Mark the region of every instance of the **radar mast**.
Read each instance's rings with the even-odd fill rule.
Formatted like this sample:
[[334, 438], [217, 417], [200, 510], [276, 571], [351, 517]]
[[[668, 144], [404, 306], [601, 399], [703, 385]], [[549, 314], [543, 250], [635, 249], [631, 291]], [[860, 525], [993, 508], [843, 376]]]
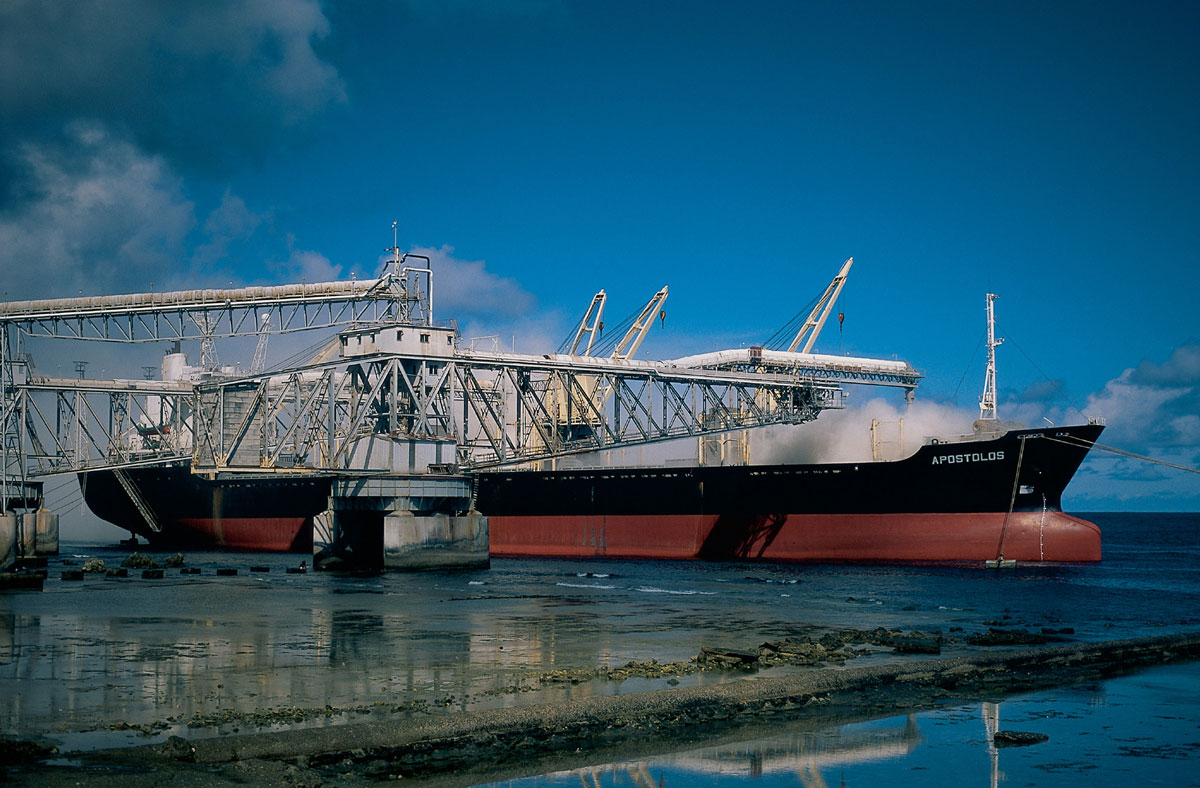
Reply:
[[983, 392], [980, 398], [980, 413], [979, 420], [984, 421], [993, 421], [997, 420], [996, 403], [996, 373], [995, 350], [1005, 339], [995, 337], [994, 301], [998, 296], [989, 292], [986, 297], [987, 331], [987, 344], [988, 352], [985, 382]]

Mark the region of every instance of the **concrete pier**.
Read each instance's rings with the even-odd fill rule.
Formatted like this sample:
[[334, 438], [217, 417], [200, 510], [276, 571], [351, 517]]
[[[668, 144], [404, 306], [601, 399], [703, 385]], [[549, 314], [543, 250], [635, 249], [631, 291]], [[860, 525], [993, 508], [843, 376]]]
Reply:
[[462, 515], [433, 514], [423, 515], [408, 511], [396, 511], [384, 517], [383, 536], [383, 564], [385, 569], [419, 570], [455, 568], [459, 569], [486, 568], [490, 565], [489, 550], [489, 534], [487, 518], [477, 512], [472, 512]]
[[22, 556], [29, 557], [36, 555], [37, 516], [36, 512], [26, 512], [18, 515], [19, 521], [20, 545], [19, 551]]
[[11, 512], [0, 512], [0, 571], [4, 571], [14, 563], [17, 556], [18, 535], [17, 530], [17, 515]]
[[[335, 479], [331, 486], [329, 510], [319, 516], [321, 538], [329, 544], [313, 557], [316, 568], [351, 568], [413, 570], [486, 568], [490, 565], [488, 519], [472, 509], [473, 481], [466, 475], [417, 473], [401, 475], [389, 474]], [[319, 539], [314, 533], [314, 548]]]
[[59, 518], [57, 514], [48, 509], [38, 509], [35, 515], [35, 555], [59, 555]]

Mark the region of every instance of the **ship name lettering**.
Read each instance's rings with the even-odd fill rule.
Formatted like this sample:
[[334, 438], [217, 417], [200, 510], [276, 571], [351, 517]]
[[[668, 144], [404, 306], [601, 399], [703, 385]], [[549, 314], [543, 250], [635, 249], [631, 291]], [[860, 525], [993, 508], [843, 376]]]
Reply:
[[973, 462], [996, 461], [1003, 461], [1005, 454], [1003, 450], [984, 453], [980, 452], [964, 454], [942, 455], [932, 457], [932, 464], [937, 465]]

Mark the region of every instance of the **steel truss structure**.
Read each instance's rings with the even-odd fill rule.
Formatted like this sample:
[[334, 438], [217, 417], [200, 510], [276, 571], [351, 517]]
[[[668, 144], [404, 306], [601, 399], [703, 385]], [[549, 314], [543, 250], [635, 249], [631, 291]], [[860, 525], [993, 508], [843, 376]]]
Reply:
[[248, 471], [355, 473], [394, 470], [382, 456], [406, 456], [409, 444], [446, 447], [443, 463], [465, 470], [520, 464], [572, 454], [775, 424], [810, 422], [824, 409], [842, 407], [842, 391], [836, 384], [779, 376], [678, 369], [655, 363], [620, 363], [581, 357], [549, 361], [542, 357], [504, 355], [421, 358], [379, 354], [259, 376], [217, 381], [194, 386], [153, 382], [40, 381], [19, 386], [9, 405], [15, 408], [28, 449], [29, 476], [185, 461], [198, 473]]
[[[47, 475], [185, 462], [196, 474], [317, 473], [344, 477], [474, 470], [506, 466], [534, 467], [563, 456], [815, 419], [823, 409], [843, 407], [843, 382], [902, 386], [910, 396], [922, 375], [904, 362], [742, 348], [656, 363], [581, 355], [536, 356], [469, 350], [459, 345], [457, 329], [433, 323], [433, 277], [427, 259], [394, 251], [382, 277], [376, 280], [0, 303], [0, 508], [23, 500], [30, 481]], [[340, 327], [340, 357], [262, 373], [258, 359], [247, 377], [209, 371], [189, 381], [51, 379], [34, 376], [22, 342], [32, 336], [128, 343], [257, 335], [261, 357], [265, 334]], [[644, 310], [637, 331], [643, 336], [667, 292], [664, 287]], [[409, 266], [408, 256], [424, 260], [424, 267]], [[153, 512], [142, 512], [154, 528]]]
[[6, 400], [6, 420], [19, 425], [18, 434], [24, 449], [25, 471], [29, 477], [106, 467], [121, 468], [191, 459], [190, 425], [186, 417], [195, 394], [190, 385], [149, 381], [132, 382], [41, 379], [18, 387], [14, 396]]
[[264, 324], [271, 325], [271, 334], [358, 324], [417, 321], [417, 315], [429, 309], [405, 281], [414, 271], [409, 268], [402, 273], [389, 273], [380, 279], [216, 290], [205, 290], [58, 299], [0, 303], [0, 323], [7, 331], [9, 340], [19, 336], [59, 338], [130, 343], [259, 335]]
[[[34, 378], [25, 345], [27, 338], [42, 337], [128, 343], [197, 339], [209, 344], [215, 338], [243, 336], [281, 333], [373, 323], [432, 324], [432, 276], [425, 256], [399, 254], [386, 265], [381, 278], [370, 280], [54, 299], [0, 303], [0, 509], [21, 496], [28, 477], [101, 465], [116, 467], [191, 455], [186, 426], [165, 441], [164, 425], [152, 421], [155, 408], [173, 408], [172, 413], [182, 413], [183, 400], [192, 396], [177, 391], [149, 392], [143, 382], [60, 381]], [[121, 431], [139, 422], [160, 433], [131, 439]], [[408, 265], [409, 256], [423, 261], [422, 268]], [[146, 443], [160, 444], [146, 456]]]

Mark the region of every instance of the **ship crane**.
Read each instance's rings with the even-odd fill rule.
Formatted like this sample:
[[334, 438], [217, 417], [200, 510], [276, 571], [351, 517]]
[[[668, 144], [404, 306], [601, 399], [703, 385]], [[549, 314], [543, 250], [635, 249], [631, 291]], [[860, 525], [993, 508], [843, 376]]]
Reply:
[[260, 373], [265, 369], [266, 359], [266, 352], [269, 333], [268, 330], [270, 322], [270, 313], [263, 315], [261, 319], [258, 338], [255, 350], [250, 367], [250, 374], [256, 374]]
[[634, 356], [648, 332], [656, 316], [659, 316], [668, 294], [668, 287], [664, 286], [647, 303], [635, 319], [626, 333], [616, 345], [612, 353], [611, 358], [619, 360], [628, 360]]
[[798, 351], [807, 354], [811, 351], [844, 285], [853, 262], [853, 257], [847, 259], [816, 304], [787, 349], [788, 352], [796, 352], [803, 342], [803, 348]]
[[[567, 354], [589, 356], [603, 326], [602, 319], [603, 312], [606, 301], [606, 292], [602, 289], [594, 296], [566, 350]], [[585, 333], [587, 337], [586, 347], [580, 352], [579, 347]]]

